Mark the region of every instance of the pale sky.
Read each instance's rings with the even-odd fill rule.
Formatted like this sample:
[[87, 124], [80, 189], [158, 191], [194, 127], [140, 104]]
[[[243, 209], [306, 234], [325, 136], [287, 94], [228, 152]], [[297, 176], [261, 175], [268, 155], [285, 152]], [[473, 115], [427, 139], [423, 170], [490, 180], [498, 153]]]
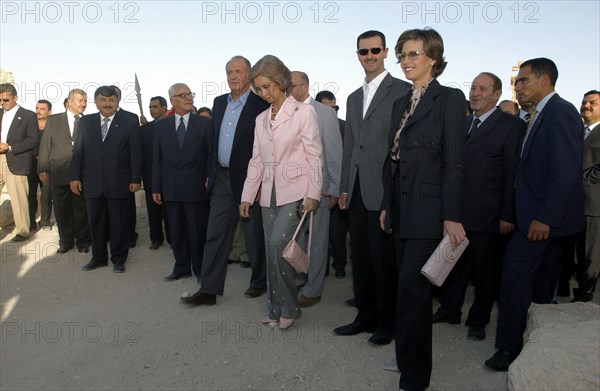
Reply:
[[[467, 97], [470, 83], [480, 71], [492, 72], [503, 80], [503, 100], [512, 97], [509, 82], [513, 67], [518, 61], [536, 57], [547, 57], [555, 61], [559, 70], [557, 92], [578, 107], [584, 92], [600, 88], [600, 1], [466, 1], [454, 2], [394, 1], [254, 1], [250, 2], [194, 1], [68, 1], [43, 2], [1, 1], [0, 48], [0, 67], [13, 73], [22, 106], [34, 110], [36, 100], [44, 98], [57, 104], [55, 112], [62, 112], [62, 102], [71, 88], [84, 88], [91, 97], [98, 85], [117, 84], [124, 89], [122, 107], [140, 114], [133, 87], [134, 73], [138, 75], [142, 91], [144, 113], [149, 116], [147, 106], [151, 97], [157, 95], [167, 96], [168, 87], [177, 82], [187, 83], [196, 94], [195, 106], [211, 106], [215, 96], [228, 92], [224, 68], [228, 59], [235, 55], [243, 55], [253, 63], [266, 54], [276, 55], [292, 70], [303, 70], [309, 75], [312, 95], [322, 89], [332, 90], [338, 98], [340, 117], [344, 117], [347, 96], [362, 85], [364, 74], [356, 55], [356, 37], [367, 29], [379, 30], [386, 35], [389, 52], [386, 67], [396, 78], [405, 79], [392, 51], [398, 37], [406, 29], [432, 27], [443, 36], [447, 69], [439, 78], [440, 84], [460, 87]], [[97, 112], [91, 101], [86, 113]]]

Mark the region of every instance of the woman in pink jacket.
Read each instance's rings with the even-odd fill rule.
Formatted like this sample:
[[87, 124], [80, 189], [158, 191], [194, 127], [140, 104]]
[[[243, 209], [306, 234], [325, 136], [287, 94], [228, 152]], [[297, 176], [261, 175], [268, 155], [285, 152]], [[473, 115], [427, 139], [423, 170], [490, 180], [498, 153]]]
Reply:
[[297, 301], [297, 289], [294, 282], [294, 270], [282, 257], [283, 249], [291, 238], [300, 220], [301, 212], [316, 210], [321, 196], [322, 179], [321, 175], [322, 149], [315, 111], [310, 105], [298, 102], [292, 97], [287, 95], [291, 87], [291, 72], [276, 56], [266, 55], [252, 67], [249, 77], [252, 89], [272, 106], [256, 118], [255, 136], [253, 150], [241, 199], [240, 214], [242, 218], [249, 218], [249, 207], [257, 199], [262, 208], [267, 264], [267, 286], [268, 292], [267, 315], [261, 322], [274, 326], [278, 324], [281, 329], [288, 329], [301, 314]]

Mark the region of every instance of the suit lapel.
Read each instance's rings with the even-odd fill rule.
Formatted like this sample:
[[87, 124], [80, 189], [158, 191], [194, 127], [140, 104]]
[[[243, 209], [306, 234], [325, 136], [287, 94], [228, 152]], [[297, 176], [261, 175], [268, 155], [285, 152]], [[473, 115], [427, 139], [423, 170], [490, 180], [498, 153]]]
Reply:
[[534, 122], [525, 141], [521, 158], [522, 162], [528, 154], [533, 140], [536, 136], [537, 132], [541, 125], [545, 115], [551, 108], [556, 100], [559, 98], [558, 94], [553, 95], [544, 107], [541, 112], [536, 115]]
[[277, 127], [290, 120], [293, 112], [298, 110], [297, 103], [294, 98], [288, 97], [285, 104], [283, 105], [283, 109], [276, 118], [273, 124], [272, 130], [274, 131]]
[[[366, 120], [379, 105], [382, 100], [388, 95], [391, 87], [393, 83], [392, 75], [388, 73], [384, 78], [377, 89], [376, 92], [371, 101], [364, 117]], [[361, 115], [364, 109], [361, 103]], [[364, 99], [364, 95], [360, 97]], [[362, 93], [362, 87], [361, 90]]]
[[232, 151], [234, 150], [239, 141], [243, 136], [243, 129], [250, 120], [255, 109], [255, 97], [253, 92], [250, 92], [246, 101], [246, 103], [243, 107], [238, 122], [236, 126], [234, 137], [232, 145]]
[[[472, 140], [477, 139], [494, 127], [500, 116], [501, 112], [497, 107], [494, 112], [476, 129], [474, 130], [472, 134], [466, 142], [471, 142]], [[470, 126], [471, 121], [467, 122]]]
[[105, 138], [103, 142], [108, 142], [111, 137], [112, 137], [114, 133], [119, 131], [119, 126], [122, 114], [121, 113], [117, 112], [114, 117], [112, 121], [110, 123], [108, 133]]
[[21, 107], [19, 107], [15, 114], [15, 115], [11, 124], [8, 130], [8, 132], [6, 136], [7, 141], [13, 131], [15, 131], [19, 126], [22, 119], [23, 118], [22, 113], [24, 109]]
[[599, 138], [600, 138], [600, 125], [596, 125], [596, 127], [595, 127], [584, 141], [584, 147], [588, 147]]
[[405, 124], [403, 132], [408, 129], [410, 125], [416, 122], [427, 115], [433, 108], [435, 104], [435, 98], [440, 94], [441, 88], [437, 80], [433, 80], [427, 89], [427, 90], [418, 103], [412, 116], [408, 118]]

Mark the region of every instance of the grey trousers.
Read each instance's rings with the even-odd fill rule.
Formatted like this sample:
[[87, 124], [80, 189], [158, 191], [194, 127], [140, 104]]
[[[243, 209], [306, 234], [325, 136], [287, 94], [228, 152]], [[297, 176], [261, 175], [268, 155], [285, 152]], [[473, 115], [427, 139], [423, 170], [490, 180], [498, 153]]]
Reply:
[[[303, 295], [310, 298], [321, 296], [324, 288], [325, 276], [327, 264], [329, 233], [329, 223], [331, 214], [329, 209], [330, 197], [322, 197], [320, 203], [319, 208], [314, 212], [310, 263], [308, 273], [308, 278], [303, 289]], [[299, 241], [306, 252], [308, 239], [309, 216], [307, 215], [301, 231], [302, 235], [298, 235], [302, 238]]]
[[275, 188], [271, 198], [271, 207], [262, 207], [262, 214], [265, 238], [267, 273], [267, 313], [268, 317], [275, 320], [281, 317], [288, 318], [299, 318], [302, 314], [297, 302], [297, 290], [294, 280], [295, 271], [282, 257], [283, 250], [291, 238], [300, 220], [298, 211], [301, 206], [301, 200], [277, 207], [275, 201]]

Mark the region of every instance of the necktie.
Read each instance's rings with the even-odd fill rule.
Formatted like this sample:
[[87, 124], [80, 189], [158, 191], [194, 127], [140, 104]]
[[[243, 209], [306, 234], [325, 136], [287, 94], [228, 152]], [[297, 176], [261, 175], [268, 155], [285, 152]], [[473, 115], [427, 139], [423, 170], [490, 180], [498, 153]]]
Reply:
[[467, 141], [469, 138], [477, 128], [480, 122], [481, 122], [479, 118], [475, 118], [469, 131], [467, 135]]
[[589, 135], [591, 132], [591, 130], [589, 126], [585, 126], [584, 131], [584, 139], [586, 139]]
[[74, 141], [75, 139], [78, 127], [79, 117], [80, 116], [76, 115], [74, 117], [74, 123], [73, 127], [72, 140]]
[[102, 134], [102, 141], [104, 141], [107, 135], [109, 128], [108, 124], [110, 120], [110, 118], [106, 117], [103, 118], [103, 123], [101, 128]]
[[176, 129], [176, 133], [178, 141], [180, 148], [182, 148], [184, 142], [185, 134], [186, 131], [183, 117], [180, 117], [180, 123]]
[[536, 115], [538, 113], [536, 109], [534, 109], [529, 113], [525, 114], [525, 119], [527, 123], [527, 127], [525, 136], [523, 140], [521, 152], [521, 157], [529, 135], [531, 129], [535, 121]]

